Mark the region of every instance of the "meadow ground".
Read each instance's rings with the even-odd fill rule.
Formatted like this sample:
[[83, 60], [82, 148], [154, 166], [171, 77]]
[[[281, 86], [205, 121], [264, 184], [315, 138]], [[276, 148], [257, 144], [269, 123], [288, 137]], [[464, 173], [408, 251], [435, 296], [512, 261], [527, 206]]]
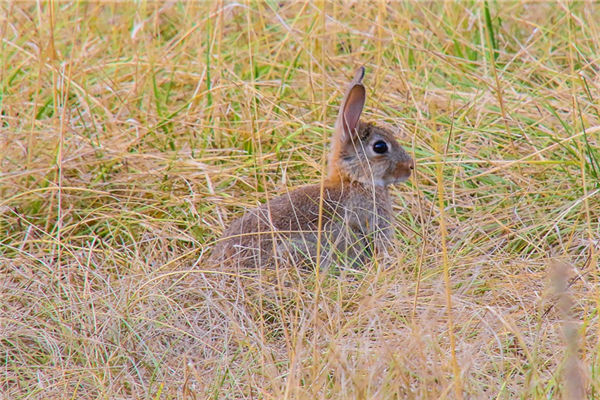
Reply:
[[[590, 3], [448, 2], [444, 3], [358, 2], [191, 2], [141, 3], [1, 3], [0, 11], [0, 398], [302, 399], [481, 398], [600, 398], [600, 295], [598, 261], [600, 233], [600, 63], [600, 6]], [[366, 65], [368, 93], [365, 118], [397, 130], [399, 138], [418, 162], [414, 178], [393, 190], [397, 215], [397, 249], [390, 266], [374, 265], [364, 270], [297, 274], [288, 270], [285, 281], [266, 276], [228, 276], [205, 260], [227, 222], [266, 198], [298, 185], [319, 181], [337, 108], [345, 85], [358, 65]]]

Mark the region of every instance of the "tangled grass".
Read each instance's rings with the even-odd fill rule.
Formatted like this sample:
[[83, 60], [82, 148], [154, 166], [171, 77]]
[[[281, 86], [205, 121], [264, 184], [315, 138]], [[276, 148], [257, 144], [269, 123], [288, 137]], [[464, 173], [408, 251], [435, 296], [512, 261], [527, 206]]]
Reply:
[[[380, 399], [401, 398], [600, 398], [598, 247], [600, 238], [599, 7], [594, 3], [448, 2], [317, 2], [139, 2], [133, 3], [1, 3], [0, 8], [0, 279], [0, 398]], [[285, 284], [261, 270], [258, 277], [230, 276], [205, 262], [212, 246], [230, 219], [286, 188], [319, 181], [338, 104], [345, 85], [358, 65], [366, 65], [368, 94], [365, 118], [394, 129], [418, 163], [412, 180], [394, 190], [397, 214], [397, 249], [392, 266], [338, 274], [288, 274]]]

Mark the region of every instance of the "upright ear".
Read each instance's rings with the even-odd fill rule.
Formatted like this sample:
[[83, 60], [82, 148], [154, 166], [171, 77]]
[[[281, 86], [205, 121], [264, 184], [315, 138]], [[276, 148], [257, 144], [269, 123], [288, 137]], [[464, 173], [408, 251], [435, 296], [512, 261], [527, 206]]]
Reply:
[[340, 110], [339, 119], [345, 138], [348, 138], [355, 131], [366, 100], [366, 90], [362, 83], [365, 71], [364, 67], [360, 67], [356, 72], [353, 80], [350, 84]]

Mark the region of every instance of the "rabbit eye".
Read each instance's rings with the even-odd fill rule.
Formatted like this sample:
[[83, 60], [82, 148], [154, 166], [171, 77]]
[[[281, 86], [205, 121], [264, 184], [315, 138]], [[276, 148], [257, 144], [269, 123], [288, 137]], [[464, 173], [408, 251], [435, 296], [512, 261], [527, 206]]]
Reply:
[[383, 154], [387, 152], [388, 150], [388, 146], [386, 142], [380, 140], [380, 141], [375, 142], [373, 146], [373, 151], [378, 154]]

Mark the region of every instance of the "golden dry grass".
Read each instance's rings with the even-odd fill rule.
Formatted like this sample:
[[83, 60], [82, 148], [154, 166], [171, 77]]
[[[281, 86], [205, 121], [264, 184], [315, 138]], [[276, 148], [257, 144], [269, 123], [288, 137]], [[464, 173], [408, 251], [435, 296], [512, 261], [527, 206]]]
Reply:
[[[403, 398], [600, 398], [598, 249], [600, 237], [599, 7], [592, 3], [467, 2], [463, 3], [143, 2], [133, 3], [1, 3], [0, 8], [0, 272], [0, 398], [380, 399]], [[344, 85], [361, 63], [367, 67], [367, 119], [393, 128], [418, 162], [414, 178], [394, 191], [397, 212], [397, 250], [392, 267], [377, 266], [357, 272], [298, 274], [289, 270], [280, 285], [264, 270], [259, 277], [227, 276], [204, 260], [227, 222], [266, 197], [320, 178], [332, 125]]]

